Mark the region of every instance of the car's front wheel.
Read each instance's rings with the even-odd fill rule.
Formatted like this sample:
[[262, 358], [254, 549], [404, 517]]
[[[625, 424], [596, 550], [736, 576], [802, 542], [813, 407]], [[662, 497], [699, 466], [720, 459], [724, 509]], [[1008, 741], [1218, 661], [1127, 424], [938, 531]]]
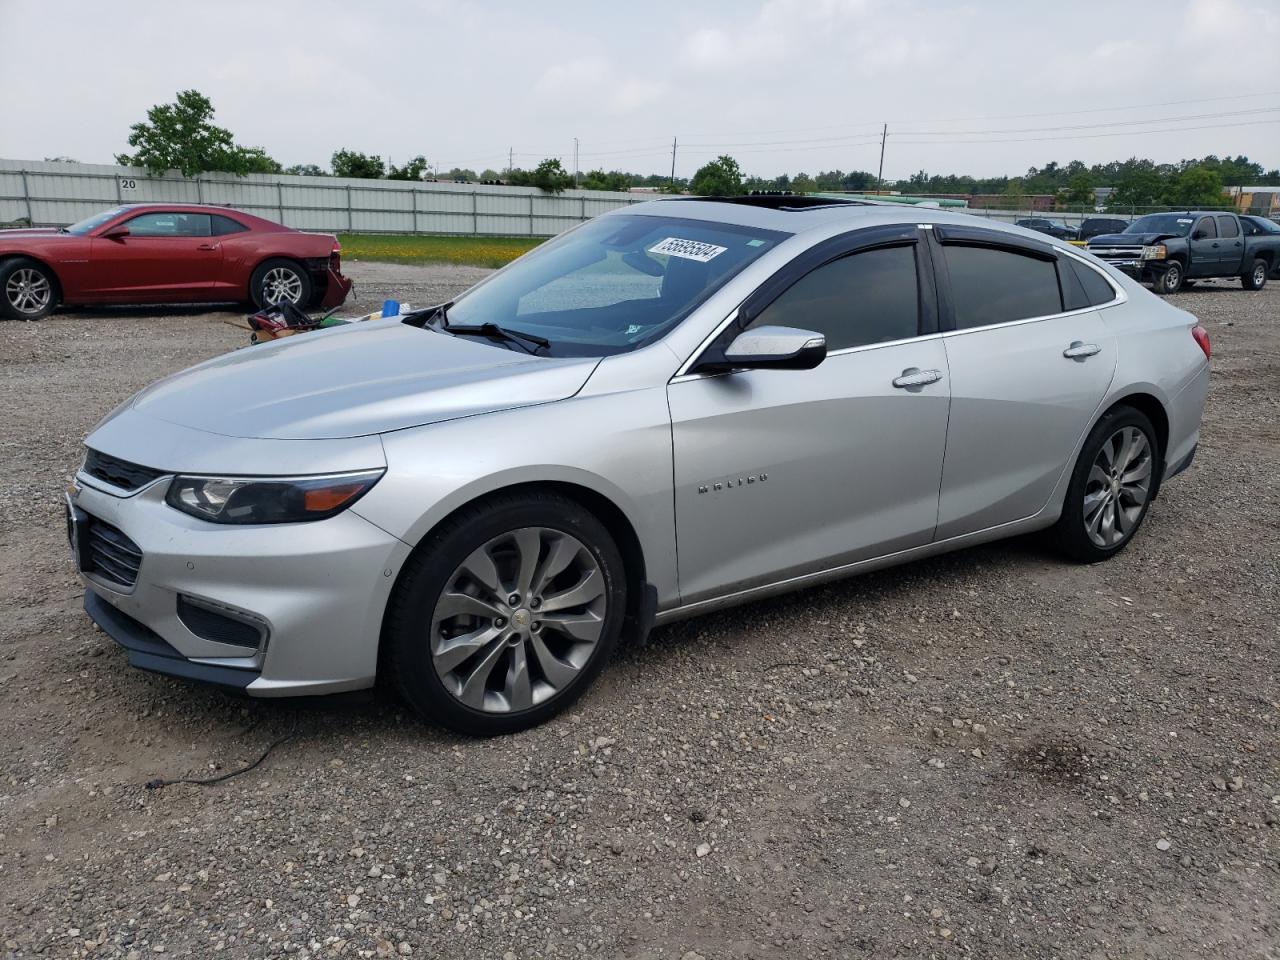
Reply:
[[260, 309], [287, 302], [299, 307], [305, 307], [311, 299], [312, 285], [310, 277], [305, 269], [295, 261], [279, 258], [265, 261], [254, 271], [250, 283], [250, 294], [254, 304]]
[[408, 562], [390, 602], [383, 639], [387, 646], [384, 668], [405, 699], [426, 719], [462, 733], [482, 736], [514, 732], [540, 723], [572, 705], [606, 664], [620, 636], [626, 602], [626, 584], [622, 557], [604, 524], [577, 503], [552, 492], [495, 497], [452, 517], [428, 537]]
[[12, 320], [38, 320], [48, 315], [57, 305], [59, 298], [59, 290], [56, 279], [48, 269], [38, 262], [27, 258], [16, 258], [0, 263], [0, 314]]
[[1082, 448], [1071, 478], [1060, 518], [1054, 530], [1059, 545], [1066, 554], [1076, 560], [1089, 563], [1105, 560], [1121, 550], [1132, 538], [1145, 518], [1158, 478], [1161, 456], [1153, 426], [1144, 414], [1132, 407], [1120, 406], [1107, 412], [1094, 427]]
[[1171, 261], [1156, 279], [1153, 285], [1155, 292], [1166, 295], [1176, 293], [1181, 289], [1185, 276], [1182, 266], [1178, 261]]

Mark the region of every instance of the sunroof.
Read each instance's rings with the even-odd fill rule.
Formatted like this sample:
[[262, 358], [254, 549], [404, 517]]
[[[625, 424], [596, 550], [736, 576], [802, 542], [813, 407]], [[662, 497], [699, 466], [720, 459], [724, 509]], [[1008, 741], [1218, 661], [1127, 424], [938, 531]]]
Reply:
[[693, 196], [673, 198], [683, 200], [730, 203], [786, 211], [857, 205], [872, 205], [869, 201], [797, 194], [762, 193], [730, 197], [699, 197]]

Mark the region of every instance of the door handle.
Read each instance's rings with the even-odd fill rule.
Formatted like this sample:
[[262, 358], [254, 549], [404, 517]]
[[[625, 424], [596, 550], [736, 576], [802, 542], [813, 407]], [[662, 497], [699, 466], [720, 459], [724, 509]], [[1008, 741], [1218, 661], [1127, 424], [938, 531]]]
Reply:
[[196, 249], [202, 251], [213, 251], [219, 248], [217, 244], [199, 244]]
[[1065, 358], [1082, 360], [1101, 352], [1101, 346], [1091, 343], [1087, 344], [1080, 341], [1074, 341], [1062, 352]]
[[906, 389], [923, 386], [937, 382], [942, 379], [942, 372], [935, 369], [921, 370], [915, 367], [911, 367], [904, 370], [901, 375], [892, 381], [892, 385], [896, 388]]

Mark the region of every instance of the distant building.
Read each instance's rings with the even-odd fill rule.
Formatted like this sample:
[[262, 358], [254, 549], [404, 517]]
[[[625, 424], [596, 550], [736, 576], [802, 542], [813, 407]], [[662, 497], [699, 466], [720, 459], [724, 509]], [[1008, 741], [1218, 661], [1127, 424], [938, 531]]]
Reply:
[[1280, 186], [1244, 186], [1234, 189], [1236, 207], [1241, 212], [1264, 216], [1280, 216]]

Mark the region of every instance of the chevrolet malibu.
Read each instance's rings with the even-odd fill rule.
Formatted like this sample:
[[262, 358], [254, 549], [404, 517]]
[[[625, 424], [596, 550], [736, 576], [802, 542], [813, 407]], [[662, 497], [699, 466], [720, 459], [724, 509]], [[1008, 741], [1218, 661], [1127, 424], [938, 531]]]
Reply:
[[470, 734], [496, 734], [536, 725], [576, 701], [625, 636], [642, 638], [654, 624], [1016, 534], [1045, 529], [1071, 559], [1105, 561], [1129, 544], [1166, 481], [1192, 463], [1209, 376], [1209, 338], [1195, 320], [1092, 256], [1041, 234], [939, 211], [778, 196], [723, 200], [667, 199], [597, 217], [533, 251], [450, 302], [420, 312], [241, 350], [164, 379], [122, 404], [94, 429], [67, 500], [68, 531], [90, 614], [139, 667], [270, 697], [355, 690], [385, 678], [427, 719]]

